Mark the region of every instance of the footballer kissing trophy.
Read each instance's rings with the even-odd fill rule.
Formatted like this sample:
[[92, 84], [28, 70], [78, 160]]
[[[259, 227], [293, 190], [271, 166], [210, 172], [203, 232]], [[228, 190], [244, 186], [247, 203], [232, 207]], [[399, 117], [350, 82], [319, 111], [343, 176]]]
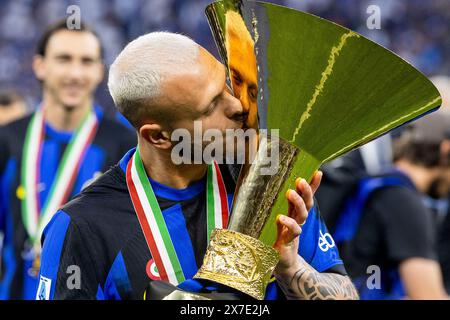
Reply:
[[[245, 127], [260, 130], [280, 129], [276, 135], [260, 135], [256, 144], [257, 152], [253, 162], [243, 165], [237, 186], [228, 229], [214, 230], [202, 265], [195, 277], [226, 285], [254, 298], [263, 299], [273, 271], [278, 261], [278, 253], [272, 247], [277, 237], [276, 215], [289, 212], [285, 194], [289, 188], [295, 189], [295, 180], [300, 177], [309, 181], [321, 165], [439, 107], [442, 101], [437, 90], [425, 76], [395, 54], [355, 32], [331, 22], [310, 14], [263, 2], [224, 0], [208, 5], [206, 12], [220, 55], [226, 67], [233, 92], [240, 100], [248, 116]], [[276, 171], [267, 175], [268, 165], [266, 155], [278, 152]]]

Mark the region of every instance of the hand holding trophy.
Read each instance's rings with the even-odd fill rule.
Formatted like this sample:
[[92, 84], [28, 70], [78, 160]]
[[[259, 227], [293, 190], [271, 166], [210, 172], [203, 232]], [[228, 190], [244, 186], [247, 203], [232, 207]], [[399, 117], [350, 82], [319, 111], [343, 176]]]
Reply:
[[[286, 266], [292, 261], [279, 260], [279, 251], [283, 250], [281, 240], [283, 218], [277, 219], [278, 215], [292, 213], [285, 196], [289, 189], [298, 189], [298, 178], [303, 178], [315, 188], [320, 177], [314, 175], [322, 165], [402, 125], [437, 109], [442, 101], [438, 91], [427, 78], [402, 59], [386, 49], [350, 30], [316, 16], [268, 3], [237, 0], [222, 0], [209, 5], [206, 12], [220, 55], [226, 67], [234, 95], [239, 98], [248, 116], [245, 126], [258, 132], [256, 141], [250, 141], [248, 148], [256, 156], [246, 156], [246, 162], [242, 167], [236, 190], [232, 212], [227, 229], [216, 229], [213, 233], [202, 265], [194, 278], [206, 280], [224, 285], [256, 299], [264, 299], [266, 288], [277, 264]], [[276, 154], [276, 165], [269, 168], [267, 158]], [[286, 242], [299, 237], [296, 232], [286, 235]], [[303, 217], [295, 216], [294, 220], [301, 223]], [[309, 210], [313, 205], [305, 202]]]

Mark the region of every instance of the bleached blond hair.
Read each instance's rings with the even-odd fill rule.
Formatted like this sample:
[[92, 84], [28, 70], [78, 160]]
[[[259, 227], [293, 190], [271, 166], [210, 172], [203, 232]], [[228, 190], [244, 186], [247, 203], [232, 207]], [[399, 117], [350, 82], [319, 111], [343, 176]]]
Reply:
[[185, 72], [197, 61], [199, 54], [199, 45], [187, 36], [168, 32], [153, 32], [142, 36], [129, 43], [114, 61], [109, 70], [108, 87], [115, 104], [119, 110], [137, 129], [140, 125], [140, 120], [145, 113], [149, 114], [153, 111], [160, 115], [161, 110], [148, 110], [152, 101], [161, 96], [161, 85], [165, 78]]

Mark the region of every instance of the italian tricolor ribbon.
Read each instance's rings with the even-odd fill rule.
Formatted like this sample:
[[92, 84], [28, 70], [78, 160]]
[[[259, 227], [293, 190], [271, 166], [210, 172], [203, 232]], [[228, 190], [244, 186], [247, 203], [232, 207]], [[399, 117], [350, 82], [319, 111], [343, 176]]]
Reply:
[[[162, 280], [169, 282], [174, 285], [177, 285], [185, 280], [185, 276], [161, 210], [140, 157], [139, 149], [138, 147], [127, 165], [126, 178], [128, 188], [135, 211], [148, 246]], [[214, 228], [227, 228], [228, 220], [228, 206], [226, 190], [219, 166], [214, 162], [208, 166], [207, 177], [207, 242]]]
[[38, 189], [39, 179], [40, 163], [42, 156], [43, 141], [45, 136], [45, 124], [43, 112], [40, 108], [33, 116], [27, 129], [25, 141], [23, 149], [23, 157], [21, 169], [21, 185], [24, 189], [25, 193], [21, 201], [23, 221], [31, 241], [35, 247], [39, 255], [40, 248], [39, 244], [40, 238], [45, 227], [59, 208], [62, 205], [67, 201], [76, 179], [82, 161], [88, 148], [96, 134], [98, 123], [95, 113], [91, 111], [87, 114], [82, 123], [75, 132], [64, 152], [60, 162], [53, 182], [45, 202], [42, 207], [40, 203]]

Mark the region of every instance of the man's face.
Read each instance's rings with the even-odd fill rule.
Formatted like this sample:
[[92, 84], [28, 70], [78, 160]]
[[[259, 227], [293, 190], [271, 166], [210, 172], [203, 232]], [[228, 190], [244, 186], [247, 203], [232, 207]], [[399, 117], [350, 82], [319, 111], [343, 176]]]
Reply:
[[227, 13], [226, 40], [228, 64], [233, 90], [235, 95], [241, 102], [245, 112], [249, 114], [245, 126], [257, 129], [258, 125], [257, 120], [257, 97], [258, 93], [257, 76], [257, 68], [256, 57], [254, 51], [254, 42], [246, 28], [244, 22], [240, 16], [232, 10]]
[[90, 32], [78, 32], [66, 30], [61, 30], [52, 35], [47, 45], [45, 57], [37, 56], [35, 62], [35, 68], [36, 76], [43, 82], [44, 90], [51, 95], [56, 102], [61, 104], [66, 107], [75, 108], [88, 102], [92, 97], [96, 88], [102, 79], [104, 70], [101, 58], [100, 44], [97, 38]]
[[233, 96], [226, 83], [226, 71], [224, 66], [209, 53], [201, 47], [198, 62], [189, 71], [183, 74], [171, 77], [165, 81], [161, 89], [166, 100], [164, 103], [167, 107], [174, 111], [174, 121], [171, 122], [172, 129], [182, 128], [186, 129], [190, 132], [192, 137], [194, 137], [194, 121], [201, 121], [203, 134], [207, 129], [217, 129], [221, 131], [224, 137], [227, 129], [242, 129], [247, 116], [243, 109], [239, 100]]
[[249, 113], [247, 124], [248, 127], [257, 128], [257, 97], [258, 91], [256, 75], [256, 60], [251, 58], [246, 64], [241, 61], [245, 61], [245, 57], [254, 57], [253, 50], [245, 50], [245, 47], [234, 46], [232, 50], [229, 53], [229, 66], [234, 93], [241, 102], [245, 111]]

